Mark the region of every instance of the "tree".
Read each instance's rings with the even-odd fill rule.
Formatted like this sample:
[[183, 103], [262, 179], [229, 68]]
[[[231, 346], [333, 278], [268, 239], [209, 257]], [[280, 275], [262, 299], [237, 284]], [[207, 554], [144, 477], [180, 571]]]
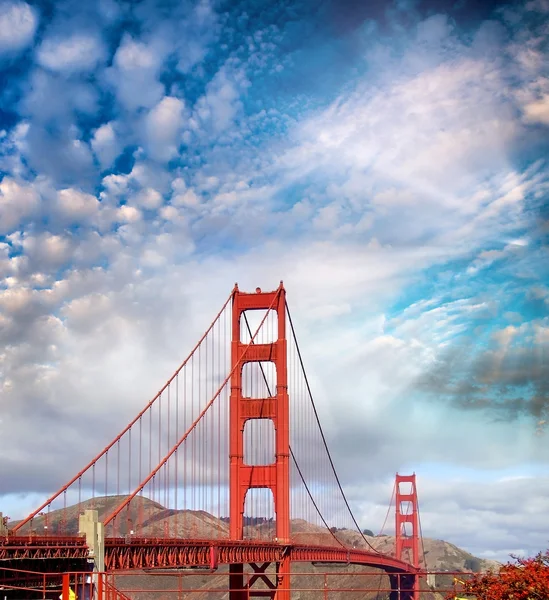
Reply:
[[[514, 557], [514, 562], [502, 566], [499, 572], [489, 572], [481, 574], [476, 574], [468, 581], [464, 581], [463, 590], [458, 593], [459, 597], [471, 595], [480, 600], [544, 600], [549, 597], [549, 550], [544, 553], [540, 553], [534, 557], [525, 559]], [[448, 597], [455, 597], [455, 593]]]
[[481, 560], [476, 557], [472, 556], [472, 557], [467, 558], [464, 563], [464, 568], [469, 571], [475, 572], [476, 573], [480, 571], [482, 565]]
[[372, 530], [368, 529], [365, 529], [362, 531], [363, 535], [374, 537], [374, 534]]

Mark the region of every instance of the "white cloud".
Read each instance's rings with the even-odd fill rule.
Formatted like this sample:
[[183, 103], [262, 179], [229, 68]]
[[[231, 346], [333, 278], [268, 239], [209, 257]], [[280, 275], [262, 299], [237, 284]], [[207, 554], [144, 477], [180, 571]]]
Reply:
[[32, 41], [38, 25], [38, 17], [35, 9], [24, 2], [8, 2], [0, 3], [0, 53], [8, 53], [20, 51], [28, 46]]
[[72, 245], [71, 241], [68, 237], [45, 232], [36, 236], [30, 235], [26, 235], [22, 241], [22, 247], [29, 259], [37, 266], [57, 267], [66, 263], [70, 258], [72, 251]]
[[192, 68], [201, 63], [206, 55], [208, 47], [216, 38], [218, 31], [217, 25], [219, 17], [209, 0], [201, 0], [195, 4], [194, 9], [187, 19], [182, 22], [177, 24], [177, 30], [176, 41], [178, 61], [177, 68], [180, 72], [186, 74], [191, 72]]
[[39, 196], [33, 186], [22, 183], [18, 183], [12, 178], [5, 176], [0, 183], [0, 232], [4, 233], [8, 233], [12, 231], [22, 223], [25, 219], [33, 216], [39, 208], [40, 204]]
[[524, 108], [525, 115], [528, 121], [535, 123], [542, 123], [549, 126], [549, 94], [542, 96], [541, 99], [528, 103]]
[[111, 83], [115, 88], [118, 101], [123, 108], [132, 111], [142, 108], [151, 108], [163, 97], [164, 87], [160, 82], [158, 76], [163, 62], [164, 52], [160, 46], [145, 43], [140, 41], [136, 41], [126, 34], [115, 54], [112, 69], [109, 74]]
[[171, 201], [175, 206], [183, 206], [194, 207], [199, 204], [199, 199], [195, 192], [191, 188], [180, 193], [174, 194]]
[[158, 161], [165, 162], [175, 157], [177, 154], [181, 131], [183, 125], [184, 103], [180, 99], [173, 97], [165, 96], [148, 114], [145, 120], [145, 130], [146, 150], [151, 158]]
[[50, 70], [67, 74], [92, 70], [102, 61], [106, 58], [106, 51], [100, 38], [94, 35], [76, 32], [71, 35], [46, 38], [37, 50], [37, 58], [40, 65]]
[[70, 188], [58, 191], [58, 204], [59, 210], [62, 216], [72, 222], [78, 222], [87, 221], [91, 217], [95, 216], [99, 208], [99, 203], [96, 197], [90, 194], [85, 193], [81, 191]]
[[165, 219], [169, 221], [173, 221], [177, 219], [179, 217], [179, 213], [177, 209], [173, 206], [165, 206], [161, 208], [160, 212], [160, 216]]
[[117, 214], [117, 218], [122, 222], [128, 223], [132, 223], [136, 222], [140, 220], [142, 216], [141, 212], [136, 208], [132, 206], [127, 205], [123, 205], [118, 209]]
[[159, 208], [163, 202], [162, 195], [156, 190], [152, 188], [146, 188], [139, 191], [139, 192], [132, 196], [131, 201], [136, 204], [140, 207], [144, 209], [151, 210], [155, 210]]
[[489, 62], [481, 60], [457, 59], [423, 71], [414, 76], [397, 79], [393, 83], [374, 92], [368, 84], [359, 83], [354, 93], [338, 100], [316, 117], [304, 122], [301, 127], [303, 143], [285, 158], [285, 164], [292, 169], [329, 169], [329, 173], [340, 168], [351, 168], [356, 172], [357, 190], [348, 190], [351, 201], [363, 203], [374, 179], [389, 185], [395, 185], [437, 210], [445, 208], [464, 213], [474, 210], [462, 196], [463, 191], [469, 190], [476, 174], [480, 169], [495, 170], [509, 168], [510, 162], [503, 149], [516, 133], [516, 125], [505, 104], [495, 100], [502, 85], [501, 76]]
[[227, 131], [233, 124], [242, 109], [241, 95], [250, 84], [243, 71], [226, 64], [216, 74], [207, 87], [205, 95], [198, 100], [194, 108], [194, 113], [199, 121], [205, 126], [212, 129], [217, 134]]
[[115, 131], [115, 127], [113, 122], [102, 124], [94, 133], [91, 142], [91, 146], [100, 164], [102, 169], [109, 169], [121, 152], [121, 145]]
[[117, 174], [111, 174], [104, 177], [102, 181], [102, 184], [105, 189], [105, 191], [101, 193], [101, 197], [104, 198], [108, 196], [118, 197], [124, 194], [128, 190], [129, 177], [125, 175]]
[[[538, 525], [548, 507], [547, 502], [547, 492], [549, 481], [542, 475], [536, 478], [530, 474], [516, 476], [517, 471], [511, 471], [515, 476], [502, 476], [495, 472], [484, 471], [476, 475], [470, 471], [456, 476], [446, 474], [440, 464], [437, 469], [420, 470], [416, 471], [422, 530], [424, 537], [448, 540], [477, 556], [508, 562], [512, 553], [517, 555], [517, 549], [521, 549], [520, 554], [533, 555], [546, 546], [544, 535]], [[348, 495], [353, 505], [358, 508], [359, 522], [377, 532], [386, 515], [394, 479], [384, 478], [364, 486], [356, 485], [348, 488]], [[394, 519], [390, 516], [384, 533], [394, 535]], [[529, 494], [524, 493], [525, 488], [529, 490]], [[524, 510], [516, 510], [520, 506]]]

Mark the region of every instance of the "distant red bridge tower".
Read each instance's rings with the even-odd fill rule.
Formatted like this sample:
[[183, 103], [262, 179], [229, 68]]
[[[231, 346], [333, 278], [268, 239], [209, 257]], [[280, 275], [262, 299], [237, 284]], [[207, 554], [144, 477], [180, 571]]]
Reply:
[[[419, 550], [419, 523], [418, 500], [415, 475], [401, 475], [397, 473], [395, 482], [396, 490], [395, 499], [396, 503], [395, 520], [395, 540], [396, 558], [407, 562], [418, 570], [420, 557]], [[410, 597], [414, 600], [419, 600], [419, 577], [409, 575], [399, 575], [393, 583], [393, 587], [402, 590], [404, 597]], [[391, 594], [391, 600], [401, 598], [396, 591]]]

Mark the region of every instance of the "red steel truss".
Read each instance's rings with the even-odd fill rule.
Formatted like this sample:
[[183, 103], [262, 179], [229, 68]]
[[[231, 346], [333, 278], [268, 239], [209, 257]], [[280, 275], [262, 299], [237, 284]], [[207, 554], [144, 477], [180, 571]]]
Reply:
[[80, 559], [87, 558], [88, 554], [88, 549], [84, 538], [80, 537], [64, 537], [11, 536], [4, 538], [0, 538], [0, 561], [15, 560], [72, 559]]
[[[361, 550], [338, 547], [315, 546], [249, 541], [227, 541], [133, 538], [129, 541], [125, 538], [107, 538], [105, 542], [105, 566], [107, 571], [159, 568], [168, 568], [192, 566], [214, 569], [220, 564], [282, 563], [285, 558], [298, 562], [327, 562], [362, 565], [381, 568], [391, 572], [407, 573], [416, 571], [408, 563], [385, 555]], [[83, 537], [64, 538], [24, 537], [13, 537], [0, 540], [0, 560], [49, 558], [54, 559], [86, 559], [89, 553]]]
[[285, 558], [297, 562], [329, 562], [347, 564], [355, 564], [380, 568], [392, 572], [409, 573], [411, 569], [409, 564], [394, 558], [372, 552], [346, 548], [302, 545], [284, 545], [266, 542], [238, 541], [213, 542], [209, 541], [133, 539], [130, 544], [121, 539], [107, 539], [105, 562], [107, 570], [127, 570], [149, 568], [164, 568], [188, 566], [196, 566], [214, 569], [220, 564], [283, 563]]

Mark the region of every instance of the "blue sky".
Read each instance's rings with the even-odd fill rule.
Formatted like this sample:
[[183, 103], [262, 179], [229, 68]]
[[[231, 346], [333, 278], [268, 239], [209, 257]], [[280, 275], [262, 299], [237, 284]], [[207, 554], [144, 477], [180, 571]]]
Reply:
[[[214, 315], [236, 280], [242, 289], [275, 288], [283, 278], [326, 430], [351, 500], [366, 528], [382, 524], [395, 470], [415, 470], [420, 478], [424, 534], [448, 539], [482, 556], [503, 558], [511, 552], [535, 552], [548, 544], [542, 527], [548, 508], [549, 308], [549, 3], [545, 0], [518, 3], [344, 2], [72, 2], [0, 3], [0, 293], [0, 508], [14, 515], [38, 495], [60, 485], [112, 436], [164, 381]], [[105, 422], [93, 435], [82, 435], [82, 423], [91, 417]], [[61, 438], [74, 449], [68, 458]]]

